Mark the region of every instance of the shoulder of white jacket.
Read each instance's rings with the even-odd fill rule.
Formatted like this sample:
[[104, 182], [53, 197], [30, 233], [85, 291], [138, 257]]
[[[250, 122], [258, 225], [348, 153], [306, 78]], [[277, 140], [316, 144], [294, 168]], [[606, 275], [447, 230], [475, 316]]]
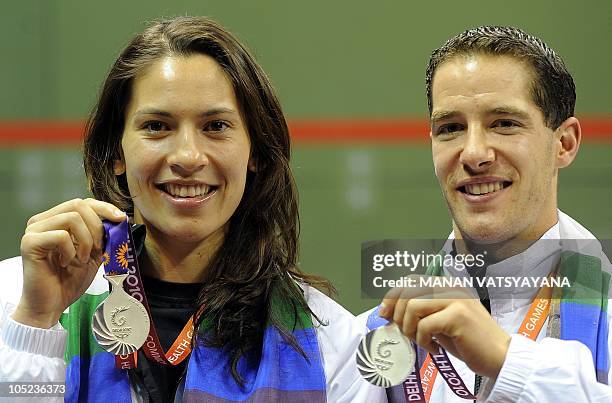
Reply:
[[298, 283], [304, 293], [304, 297], [309, 307], [317, 317], [323, 320], [332, 320], [334, 321], [343, 320], [355, 321], [355, 316], [341, 305], [330, 297], [314, 287], [302, 283]]
[[562, 238], [569, 239], [596, 239], [596, 237], [586, 228], [572, 217], [560, 210], [558, 210], [558, 215], [560, 227], [560, 234]]
[[[0, 261], [0, 300], [3, 303], [9, 303], [16, 304], [19, 300], [21, 296], [23, 281], [23, 266], [21, 256], [18, 256]], [[109, 287], [108, 283], [104, 277], [104, 271], [101, 265], [92, 282], [84, 293], [96, 295], [109, 291]]]
[[21, 256], [16, 256], [11, 258], [10, 258], [0, 261], [0, 270], [10, 269], [11, 268], [16, 267], [20, 269], [22, 266], [22, 260]]
[[17, 304], [21, 295], [23, 280], [23, 273], [21, 256], [11, 258], [0, 261], [0, 299], [4, 305], [4, 303]]
[[378, 306], [374, 306], [374, 307], [368, 310], [357, 315], [356, 318], [359, 324], [365, 328], [369, 329], [368, 322], [370, 321], [370, 317], [378, 308]]
[[7, 266], [19, 265], [21, 268], [21, 256], [15, 256], [7, 259], [1, 260], [0, 261], [0, 268]]

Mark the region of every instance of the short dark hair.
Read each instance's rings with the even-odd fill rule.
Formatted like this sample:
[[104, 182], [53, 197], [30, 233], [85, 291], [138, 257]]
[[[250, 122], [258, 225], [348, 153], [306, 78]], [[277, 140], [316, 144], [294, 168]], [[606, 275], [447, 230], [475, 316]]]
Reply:
[[534, 76], [531, 91], [533, 101], [542, 110], [547, 126], [553, 129], [557, 129], [566, 118], [573, 117], [576, 97], [574, 82], [562, 59], [540, 39], [514, 27], [482, 26], [467, 30], [451, 38], [441, 47], [433, 51], [430, 57], [426, 73], [426, 90], [430, 117], [432, 112], [432, 91], [433, 77], [437, 68], [445, 62], [455, 57], [463, 55], [482, 54], [503, 56], [510, 56], [527, 63], [532, 69]]

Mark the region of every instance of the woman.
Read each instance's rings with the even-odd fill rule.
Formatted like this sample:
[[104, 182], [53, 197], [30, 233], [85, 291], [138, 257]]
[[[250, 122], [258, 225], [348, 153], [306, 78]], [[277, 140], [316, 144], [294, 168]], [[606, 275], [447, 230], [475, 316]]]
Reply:
[[[356, 328], [352, 316], [314, 287], [330, 289], [328, 283], [297, 269], [298, 229], [297, 193], [289, 166], [290, 146], [287, 125], [269, 80], [245, 48], [221, 26], [206, 18], [183, 17], [152, 24], [129, 44], [112, 67], [87, 126], [84, 147], [84, 166], [93, 199], [67, 201], [30, 219], [21, 242], [21, 257], [3, 262], [0, 269], [1, 305], [5, 312], [1, 327], [0, 359], [3, 363], [0, 377], [9, 380], [65, 381], [68, 401], [258, 401], [377, 401], [382, 393], [359, 379], [352, 356], [363, 329]], [[196, 332], [190, 357], [177, 366], [139, 350], [136, 369], [119, 369], [114, 355], [100, 349], [91, 334], [92, 311], [107, 295], [108, 285], [102, 276], [103, 219], [115, 222], [125, 220], [124, 210], [134, 219], [133, 236], [151, 316], [164, 350], [169, 348], [193, 314]]]

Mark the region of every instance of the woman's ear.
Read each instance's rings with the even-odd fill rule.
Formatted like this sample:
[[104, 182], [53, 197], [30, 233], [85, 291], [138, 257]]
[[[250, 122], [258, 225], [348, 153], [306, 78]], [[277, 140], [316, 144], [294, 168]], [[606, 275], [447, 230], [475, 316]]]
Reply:
[[254, 158], [252, 154], [249, 158], [248, 164], [247, 166], [248, 170], [255, 173], [256, 171], [257, 173], [257, 166], [255, 158]]
[[122, 157], [121, 159], [115, 160], [114, 163], [114, 174], [117, 176], [124, 174], [126, 171], [125, 162]]
[[574, 117], [570, 117], [561, 124], [555, 133], [557, 144], [556, 160], [557, 164], [557, 168], [563, 168], [569, 166], [575, 158], [580, 146], [581, 138], [581, 129], [579, 121]]

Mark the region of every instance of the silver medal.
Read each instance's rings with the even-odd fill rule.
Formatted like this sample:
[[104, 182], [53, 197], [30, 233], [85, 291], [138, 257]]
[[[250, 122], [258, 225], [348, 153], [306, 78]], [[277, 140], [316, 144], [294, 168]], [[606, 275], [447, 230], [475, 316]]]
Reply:
[[149, 333], [150, 327], [150, 320], [146, 308], [137, 300], [126, 293], [123, 288], [123, 281], [127, 278], [128, 274], [104, 276], [112, 283], [112, 289], [109, 296], [96, 308], [92, 320], [92, 327], [94, 338], [103, 349], [116, 355], [123, 355], [130, 354], [138, 350], [144, 343]]
[[414, 370], [416, 355], [409, 339], [404, 336], [399, 328], [394, 322], [385, 326], [376, 329], [366, 334], [360, 343], [357, 352], [356, 358], [359, 371], [364, 379], [377, 386], [385, 388], [401, 384]]

